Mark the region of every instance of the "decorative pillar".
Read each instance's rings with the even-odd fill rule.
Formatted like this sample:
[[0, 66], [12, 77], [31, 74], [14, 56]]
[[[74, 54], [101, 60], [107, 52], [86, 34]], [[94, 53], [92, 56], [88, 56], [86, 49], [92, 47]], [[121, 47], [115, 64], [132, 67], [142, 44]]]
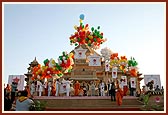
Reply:
[[30, 63], [28, 69], [27, 67], [28, 71], [26, 74], [23, 74], [27, 77], [25, 79], [26, 83], [29, 87], [30, 89], [30, 82], [31, 80], [33, 67], [38, 66], [39, 63], [37, 61], [35, 56], [35, 59]]

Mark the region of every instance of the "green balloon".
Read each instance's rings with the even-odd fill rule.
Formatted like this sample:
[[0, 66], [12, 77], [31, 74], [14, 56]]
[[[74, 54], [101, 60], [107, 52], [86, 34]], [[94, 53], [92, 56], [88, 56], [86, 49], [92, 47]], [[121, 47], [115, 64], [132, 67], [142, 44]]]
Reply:
[[79, 44], [75, 43], [75, 47], [76, 46]]
[[62, 60], [63, 60], [62, 57], [64, 56], [59, 56], [59, 59]]
[[62, 52], [63, 56], [65, 55], [65, 52]]
[[71, 70], [69, 68], [68, 73], [71, 73]]
[[99, 25], [97, 29], [100, 29], [100, 27]]
[[92, 27], [91, 30], [94, 31], [94, 27]]
[[90, 38], [85, 38], [86, 41], [90, 40], [88, 39]]
[[46, 65], [49, 61], [47, 58], [45, 61], [44, 59], [44, 64]]
[[77, 38], [78, 42], [82, 39], [78, 38]]
[[68, 55], [65, 56], [67, 61], [68, 58]]
[[97, 40], [95, 37], [94, 39], [95, 43]]

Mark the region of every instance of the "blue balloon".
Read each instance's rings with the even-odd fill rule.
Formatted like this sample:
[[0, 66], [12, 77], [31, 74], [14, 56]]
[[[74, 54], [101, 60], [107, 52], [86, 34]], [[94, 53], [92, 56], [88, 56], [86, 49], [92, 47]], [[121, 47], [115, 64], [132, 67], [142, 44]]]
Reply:
[[81, 20], [84, 20], [84, 14], [81, 14], [80, 17]]

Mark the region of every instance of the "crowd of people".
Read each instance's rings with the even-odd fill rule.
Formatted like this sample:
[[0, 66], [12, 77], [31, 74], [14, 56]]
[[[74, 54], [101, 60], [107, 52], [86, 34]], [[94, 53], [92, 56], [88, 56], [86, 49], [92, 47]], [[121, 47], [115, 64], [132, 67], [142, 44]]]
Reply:
[[7, 84], [7, 85], [4, 89], [4, 111], [29, 111], [31, 106], [35, 104], [34, 103], [33, 99], [28, 96], [27, 86], [26, 88], [25, 86], [25, 89], [21, 91], [18, 91], [17, 88], [17, 84], [16, 82], [12, 82], [12, 84], [11, 85]]
[[[12, 83], [11, 85], [7, 84], [7, 85], [4, 89], [4, 110], [7, 111], [14, 110], [21, 111], [25, 111], [29, 110], [29, 107], [34, 103], [33, 101], [33, 97], [36, 96], [57, 96], [55, 97], [62, 96], [111, 96], [111, 101], [116, 101], [116, 102], [119, 106], [122, 105], [122, 100], [124, 95], [125, 97], [128, 93], [128, 89], [130, 93], [129, 95], [132, 96], [138, 96], [141, 92], [136, 92], [135, 93], [136, 89], [131, 87], [130, 83], [128, 83], [128, 86], [123, 85], [123, 80], [121, 79], [119, 79], [115, 81], [108, 81], [106, 84], [104, 81], [100, 80], [99, 82], [95, 81], [90, 81], [88, 82], [84, 81], [81, 83], [78, 81], [69, 80], [69, 78], [66, 79], [62, 78], [61, 79], [57, 79], [53, 81], [37, 81], [35, 82], [33, 81], [30, 86], [26, 85], [23, 91], [18, 91], [17, 88], [17, 83], [13, 82]], [[142, 90], [142, 92], [143, 94], [144, 90]], [[158, 90], [158, 87], [155, 89]], [[14, 108], [13, 105], [16, 105]]]

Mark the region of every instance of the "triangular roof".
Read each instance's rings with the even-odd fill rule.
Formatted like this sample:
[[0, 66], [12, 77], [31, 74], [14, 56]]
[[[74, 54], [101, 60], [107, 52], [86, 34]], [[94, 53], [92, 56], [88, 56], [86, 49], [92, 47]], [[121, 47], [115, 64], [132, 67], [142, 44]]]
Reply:
[[84, 44], [81, 45], [79, 45], [74, 48], [75, 49], [70, 52], [74, 54], [75, 53], [74, 50], [80, 48], [80, 46], [84, 49], [87, 49], [86, 53], [94, 54], [94, 53], [98, 55], [99, 56], [101, 55], [99, 54], [91, 48], [88, 46]]

